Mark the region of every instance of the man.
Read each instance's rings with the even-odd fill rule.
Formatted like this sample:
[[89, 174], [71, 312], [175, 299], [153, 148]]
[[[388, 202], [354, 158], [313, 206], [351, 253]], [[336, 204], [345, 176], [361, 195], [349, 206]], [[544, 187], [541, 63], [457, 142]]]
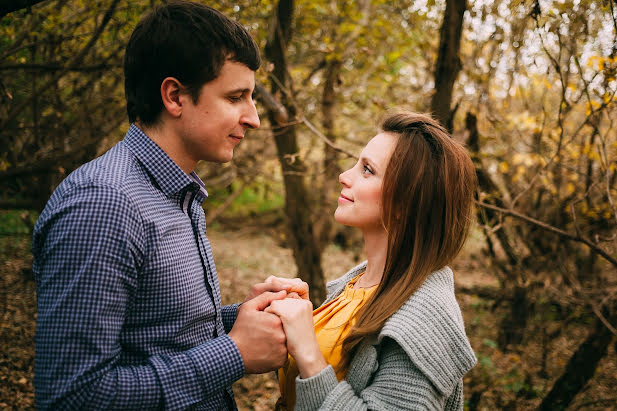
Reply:
[[39, 409], [236, 409], [231, 384], [247, 373], [265, 372], [280, 367], [286, 359], [285, 338], [279, 317], [263, 311], [272, 300], [286, 297], [286, 290], [307, 294], [306, 284], [275, 279], [254, 286], [243, 304], [221, 307], [219, 284], [206, 229], [202, 203], [207, 196], [205, 186], [193, 171], [198, 161], [228, 162], [247, 129], [259, 128], [259, 120], [253, 101], [254, 73], [260, 64], [259, 50], [245, 28], [207, 6], [177, 0], [155, 9], [138, 23], [127, 46], [124, 66], [127, 109], [131, 125], [126, 137], [103, 156], [77, 169], [56, 189], [36, 224], [33, 241], [34, 271], [36, 276], [38, 313], [35, 341], [35, 397]]

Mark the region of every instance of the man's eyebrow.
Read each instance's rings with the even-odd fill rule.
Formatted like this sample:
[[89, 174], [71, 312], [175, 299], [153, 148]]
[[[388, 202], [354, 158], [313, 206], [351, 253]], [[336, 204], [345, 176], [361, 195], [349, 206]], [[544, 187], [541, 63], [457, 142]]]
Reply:
[[238, 89], [233, 89], [229, 91], [228, 90], [228, 94], [233, 94], [240, 93], [245, 94], [243, 93], [251, 92], [252, 94], [252, 90], [249, 88], [236, 88]]

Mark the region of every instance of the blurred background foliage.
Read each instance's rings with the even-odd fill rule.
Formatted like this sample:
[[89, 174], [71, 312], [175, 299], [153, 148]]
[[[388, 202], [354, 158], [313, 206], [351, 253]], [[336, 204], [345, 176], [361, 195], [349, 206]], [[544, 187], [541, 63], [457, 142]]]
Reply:
[[[315, 302], [323, 297], [322, 252], [332, 242], [343, 249], [358, 248], [357, 234], [331, 223], [338, 192], [338, 173], [355, 161], [354, 156], [375, 132], [376, 122], [388, 109], [401, 108], [434, 113], [472, 153], [480, 181], [471, 266], [490, 275], [490, 283], [457, 287], [465, 299], [467, 325], [480, 361], [468, 378], [466, 397], [469, 409], [517, 409], [614, 408], [615, 357], [617, 326], [617, 231], [616, 178], [617, 9], [614, 0], [439, 0], [346, 0], [244, 1], [207, 2], [247, 26], [263, 50], [264, 64], [257, 74], [262, 128], [254, 131], [238, 148], [233, 162], [223, 165], [199, 164], [197, 172], [205, 179], [211, 195], [206, 205], [208, 222], [235, 229], [255, 221], [275, 234], [278, 244], [293, 249], [298, 273], [313, 285]], [[140, 16], [159, 2], [152, 0], [50, 0], [42, 1], [4, 1], [0, 6], [0, 235], [3, 241], [30, 234], [36, 217], [59, 182], [75, 168], [104, 152], [122, 138], [128, 126], [124, 103], [122, 64], [124, 45]], [[5, 262], [17, 254], [14, 244], [30, 245], [19, 241], [2, 248]]]

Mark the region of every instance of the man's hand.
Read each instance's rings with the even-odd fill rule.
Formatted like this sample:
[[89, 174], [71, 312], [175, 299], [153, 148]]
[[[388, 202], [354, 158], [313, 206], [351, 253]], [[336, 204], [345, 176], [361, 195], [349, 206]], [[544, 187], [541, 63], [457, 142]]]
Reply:
[[278, 369], [284, 365], [287, 359], [286, 339], [281, 321], [277, 315], [263, 311], [273, 301], [286, 298], [286, 291], [281, 291], [277, 293], [265, 292], [239, 306], [235, 323], [228, 335], [233, 340], [241, 354], [247, 374], [262, 373]]
[[307, 283], [298, 278], [291, 279], [282, 277], [270, 276], [262, 283], [254, 284], [244, 302], [246, 302], [265, 292], [271, 292], [275, 293], [281, 291], [285, 291], [288, 293], [287, 297], [297, 297], [308, 300], [309, 298], [309, 287]]

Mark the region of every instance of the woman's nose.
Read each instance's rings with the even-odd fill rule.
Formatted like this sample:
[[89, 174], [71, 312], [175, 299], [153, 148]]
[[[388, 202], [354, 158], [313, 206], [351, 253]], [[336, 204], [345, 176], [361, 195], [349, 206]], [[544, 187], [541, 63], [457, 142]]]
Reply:
[[349, 171], [351, 170], [346, 170], [348, 171], [342, 172], [339, 176], [339, 182], [344, 186], [348, 187], [349, 185]]

